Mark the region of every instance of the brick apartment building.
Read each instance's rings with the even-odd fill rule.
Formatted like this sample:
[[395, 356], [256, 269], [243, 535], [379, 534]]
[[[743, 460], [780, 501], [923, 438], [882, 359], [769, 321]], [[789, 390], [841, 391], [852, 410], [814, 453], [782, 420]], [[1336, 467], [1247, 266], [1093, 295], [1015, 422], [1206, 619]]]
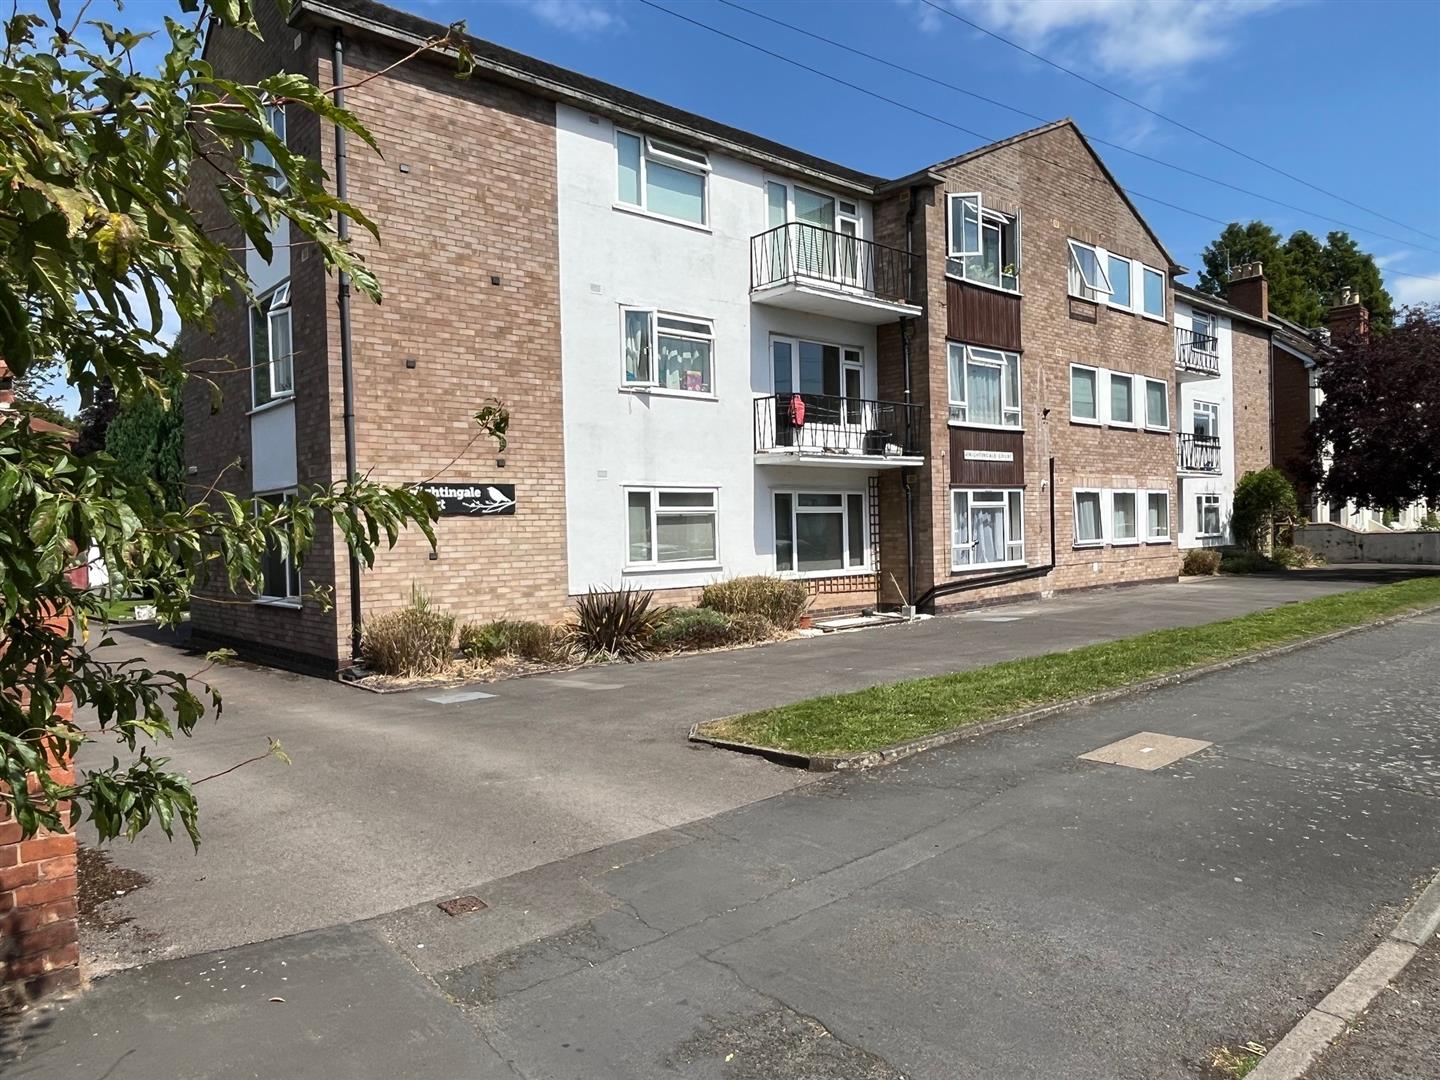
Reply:
[[[931, 609], [1053, 591], [1175, 578], [1188, 509], [1211, 476], [1177, 476], [1176, 431], [1191, 433], [1201, 383], [1224, 381], [1237, 414], [1224, 420], [1226, 477], [1270, 460], [1269, 380], [1260, 318], [1187, 292], [1183, 310], [1170, 283], [1180, 270], [1073, 123], [1061, 120], [894, 180], [868, 175], [478, 40], [474, 77], [456, 80], [452, 60], [429, 55], [359, 85], [345, 96], [385, 153], [345, 152], [347, 197], [378, 222], [384, 245], [356, 238], [386, 291], [382, 305], [351, 299], [347, 327], [336, 285], [306, 246], [278, 244], [269, 264], [246, 252], [259, 305], [219, 309], [213, 335], [188, 326], [180, 339], [187, 357], [230, 356], [238, 365], [218, 414], [198, 385], [186, 397], [187, 458], [195, 479], [263, 500], [347, 475], [344, 360], [351, 360], [355, 467], [384, 483], [434, 482], [478, 512], [442, 516], [435, 550], [414, 532], [360, 577], [356, 612], [344, 545], [326, 533], [298, 568], [271, 558], [260, 597], [198, 597], [191, 615], [197, 634], [328, 672], [349, 663], [355, 621], [407, 602], [415, 586], [462, 618], [559, 618], [586, 589], [630, 583], [683, 603], [709, 581], [742, 573], [778, 573], [806, 579], [820, 611], [909, 602]], [[288, 19], [258, 4], [265, 41], [217, 29], [205, 57], [227, 76], [252, 80], [284, 68], [328, 86], [365, 80], [444, 28], [367, 0], [296, 0]], [[1203, 308], [1223, 322], [1227, 375], [1185, 369], [1178, 341]], [[343, 139], [308, 113], [290, 111], [285, 138], [334, 176]], [[512, 410], [508, 450], [474, 440], [473, 412], [493, 396]], [[312, 582], [334, 590], [330, 611], [304, 597]]]

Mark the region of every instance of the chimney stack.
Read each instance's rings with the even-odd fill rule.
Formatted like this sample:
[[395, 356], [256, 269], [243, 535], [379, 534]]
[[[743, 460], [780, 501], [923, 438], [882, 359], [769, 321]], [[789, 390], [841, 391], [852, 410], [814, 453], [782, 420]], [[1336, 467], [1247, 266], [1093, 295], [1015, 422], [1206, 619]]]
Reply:
[[1227, 301], [1233, 306], [1264, 321], [1269, 320], [1268, 282], [1264, 276], [1263, 266], [1259, 261], [1237, 265], [1230, 271], [1225, 291]]
[[1348, 285], [1343, 287], [1327, 315], [1327, 324], [1332, 341], [1341, 341], [1348, 337], [1365, 337], [1369, 331], [1369, 311], [1361, 301], [1358, 290]]

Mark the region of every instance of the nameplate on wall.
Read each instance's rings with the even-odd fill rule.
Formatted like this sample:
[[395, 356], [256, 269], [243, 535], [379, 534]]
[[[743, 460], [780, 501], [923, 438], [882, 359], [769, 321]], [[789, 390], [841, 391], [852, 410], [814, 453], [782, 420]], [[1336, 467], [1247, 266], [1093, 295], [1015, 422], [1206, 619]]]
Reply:
[[435, 499], [441, 516], [490, 516], [513, 515], [516, 507], [515, 486], [511, 484], [462, 484], [424, 483], [416, 486], [413, 490], [427, 493]]
[[964, 460], [973, 461], [1014, 463], [1014, 453], [1010, 451], [1004, 451], [969, 449], [963, 451]]

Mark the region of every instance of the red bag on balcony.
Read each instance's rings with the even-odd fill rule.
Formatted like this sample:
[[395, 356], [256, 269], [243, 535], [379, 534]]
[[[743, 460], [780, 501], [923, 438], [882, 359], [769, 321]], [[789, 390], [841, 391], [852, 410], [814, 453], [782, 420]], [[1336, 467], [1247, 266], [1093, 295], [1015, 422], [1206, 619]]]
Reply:
[[805, 404], [801, 396], [797, 394], [791, 396], [790, 405], [790, 418], [793, 425], [797, 427], [803, 426], [805, 419]]

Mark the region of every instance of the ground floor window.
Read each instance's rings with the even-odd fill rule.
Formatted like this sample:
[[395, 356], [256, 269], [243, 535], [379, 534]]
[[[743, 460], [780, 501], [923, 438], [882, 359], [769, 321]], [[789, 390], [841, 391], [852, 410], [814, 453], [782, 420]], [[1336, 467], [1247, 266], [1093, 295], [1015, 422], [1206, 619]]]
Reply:
[[858, 492], [778, 492], [774, 494], [776, 566], [778, 571], [806, 574], [852, 570], [863, 573], [869, 566], [867, 535], [866, 495]]
[[956, 490], [951, 491], [952, 569], [959, 570], [993, 565], [1024, 564], [1023, 509], [1023, 493], [1020, 489], [1002, 490]]
[[1111, 518], [1112, 524], [1111, 541], [1114, 545], [1138, 543], [1138, 500], [1137, 493], [1130, 491], [1113, 491], [1111, 495]]
[[1196, 535], [1203, 537], [1217, 537], [1221, 535], [1220, 512], [1220, 495], [1203, 493], [1196, 496]]
[[1104, 537], [1102, 510], [1102, 493], [1098, 490], [1077, 490], [1074, 494], [1074, 545], [1103, 545]]
[[629, 489], [626, 493], [628, 537], [628, 566], [659, 565], [712, 564], [717, 561], [717, 496], [714, 490]]
[[1169, 539], [1170, 531], [1168, 492], [1162, 491], [1152, 491], [1147, 493], [1147, 514], [1146, 539], [1151, 542]]
[[[257, 599], [268, 602], [283, 602], [298, 603], [300, 596], [300, 582], [299, 567], [290, 546], [272, 542], [266, 545], [261, 562], [261, 578]], [[254, 509], [257, 517], [267, 508], [282, 508], [294, 499], [294, 492], [285, 491], [255, 496]]]

